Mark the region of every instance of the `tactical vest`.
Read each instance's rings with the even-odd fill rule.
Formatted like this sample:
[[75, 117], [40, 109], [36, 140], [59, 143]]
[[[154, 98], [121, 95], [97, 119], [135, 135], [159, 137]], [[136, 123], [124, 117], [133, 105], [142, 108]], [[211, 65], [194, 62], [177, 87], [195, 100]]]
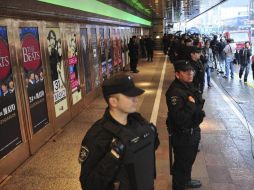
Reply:
[[155, 150], [154, 146], [155, 142], [155, 133], [149, 125], [151, 124], [142, 125], [138, 122], [136, 122], [135, 126], [126, 127], [122, 127], [120, 131], [114, 132], [114, 136], [118, 137], [125, 145], [125, 152], [122, 166], [116, 177], [117, 180], [120, 181], [120, 185], [119, 190], [151, 190], [153, 189], [155, 173]]

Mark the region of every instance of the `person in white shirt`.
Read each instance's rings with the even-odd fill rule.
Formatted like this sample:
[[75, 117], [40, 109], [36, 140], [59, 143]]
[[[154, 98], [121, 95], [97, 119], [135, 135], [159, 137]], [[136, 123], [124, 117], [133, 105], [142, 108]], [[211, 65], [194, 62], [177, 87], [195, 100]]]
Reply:
[[223, 77], [225, 78], [229, 78], [229, 72], [230, 70], [230, 75], [233, 80], [234, 76], [234, 66], [233, 61], [235, 58], [236, 48], [236, 44], [235, 44], [233, 39], [227, 39], [227, 44], [224, 49], [223, 51], [224, 51], [226, 58], [225, 71], [225, 75]]

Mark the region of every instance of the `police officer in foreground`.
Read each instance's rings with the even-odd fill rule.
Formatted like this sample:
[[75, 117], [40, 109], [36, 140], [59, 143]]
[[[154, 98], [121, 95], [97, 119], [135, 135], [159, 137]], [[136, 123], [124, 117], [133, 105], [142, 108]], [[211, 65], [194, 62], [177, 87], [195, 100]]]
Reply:
[[191, 179], [191, 174], [192, 166], [195, 160], [198, 149], [198, 147], [201, 137], [199, 124], [202, 122], [205, 115], [203, 108], [204, 101], [201, 96], [198, 90], [194, 86], [192, 82], [193, 81], [194, 71], [190, 63], [184, 60], [180, 60], [175, 63], [175, 79], [170, 86], [166, 93], [166, 98], [168, 109], [167, 127], [168, 131], [171, 136], [171, 144], [173, 148], [174, 156], [174, 161], [171, 172], [172, 174], [172, 190], [183, 190], [186, 188], [197, 188], [201, 187], [201, 183], [199, 180], [195, 180]]
[[136, 87], [131, 77], [127, 75], [115, 75], [111, 79], [105, 80], [102, 86], [103, 95], [108, 105], [102, 118], [95, 122], [90, 129], [89, 129], [82, 142], [79, 158], [81, 165], [81, 169], [80, 180], [82, 189], [89, 190], [153, 190], [155, 175], [155, 151], [159, 144], [158, 134], [155, 126], [147, 121], [138, 113], [136, 111], [138, 103], [138, 96], [142, 94], [145, 91], [137, 87]]

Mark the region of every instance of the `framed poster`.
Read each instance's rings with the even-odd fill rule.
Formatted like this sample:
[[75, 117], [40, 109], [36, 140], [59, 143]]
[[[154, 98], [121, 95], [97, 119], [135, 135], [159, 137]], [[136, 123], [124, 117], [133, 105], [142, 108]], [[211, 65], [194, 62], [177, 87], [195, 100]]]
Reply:
[[31, 118], [32, 124], [32, 130], [34, 134], [47, 125], [49, 121], [48, 116], [46, 96], [45, 89], [43, 74], [43, 70], [41, 60], [41, 56], [39, 40], [38, 28], [34, 27], [19, 27], [19, 34], [21, 42], [22, 63], [25, 79], [25, 84], [27, 92]]
[[7, 155], [11, 151], [15, 148], [22, 143], [22, 139], [21, 135], [19, 119], [18, 115], [16, 98], [14, 82], [13, 79], [12, 66], [10, 58], [8, 39], [7, 32], [7, 28], [3, 26], [0, 26], [0, 159]]
[[98, 49], [97, 41], [97, 37], [96, 28], [91, 28], [91, 39], [92, 55], [93, 53], [92, 57], [93, 63], [92, 61], [94, 76], [94, 84], [96, 87], [100, 85], [100, 74], [99, 70], [98, 55], [97, 49]]
[[71, 87], [73, 104], [75, 104], [79, 101], [81, 100], [82, 96], [80, 88], [80, 78], [79, 74], [78, 57], [78, 52], [77, 45], [76, 34], [74, 33], [71, 33], [67, 34], [67, 41], [68, 51], [67, 56], [68, 54], [68, 59], [70, 82]]
[[85, 80], [84, 78], [85, 84], [85, 93], [88, 94], [92, 89], [92, 75], [91, 64], [89, 64], [89, 59], [88, 42], [88, 37], [87, 28], [81, 28], [80, 31], [80, 35], [81, 43], [80, 41], [81, 51], [81, 59], [82, 63], [84, 66], [84, 74]]
[[66, 88], [66, 80], [65, 73], [64, 64], [62, 56], [62, 42], [60, 36], [60, 32], [59, 28], [47, 28], [47, 42], [48, 48], [47, 46], [49, 58], [50, 71], [51, 75], [54, 94], [54, 104], [56, 117], [58, 117], [67, 110], [68, 110], [67, 98], [66, 97], [67, 93]]
[[108, 51], [107, 58], [108, 73], [110, 77], [113, 73], [112, 58], [112, 51], [113, 53], [112, 48], [113, 48], [112, 46], [111, 39], [110, 30], [108, 27], [106, 30], [107, 46]]
[[107, 78], [107, 67], [106, 56], [105, 47], [104, 34], [104, 30], [105, 29], [101, 28], [99, 30], [99, 34], [100, 50], [100, 57], [101, 63], [102, 73], [101, 73], [103, 80]]

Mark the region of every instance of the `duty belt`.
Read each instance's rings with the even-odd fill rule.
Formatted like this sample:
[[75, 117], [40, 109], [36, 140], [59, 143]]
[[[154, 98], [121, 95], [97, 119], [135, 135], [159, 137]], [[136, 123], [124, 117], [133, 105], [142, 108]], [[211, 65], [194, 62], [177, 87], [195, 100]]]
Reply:
[[191, 129], [183, 129], [182, 128], [181, 133], [186, 134], [188, 134], [192, 135], [194, 130], [194, 128], [189, 128]]

